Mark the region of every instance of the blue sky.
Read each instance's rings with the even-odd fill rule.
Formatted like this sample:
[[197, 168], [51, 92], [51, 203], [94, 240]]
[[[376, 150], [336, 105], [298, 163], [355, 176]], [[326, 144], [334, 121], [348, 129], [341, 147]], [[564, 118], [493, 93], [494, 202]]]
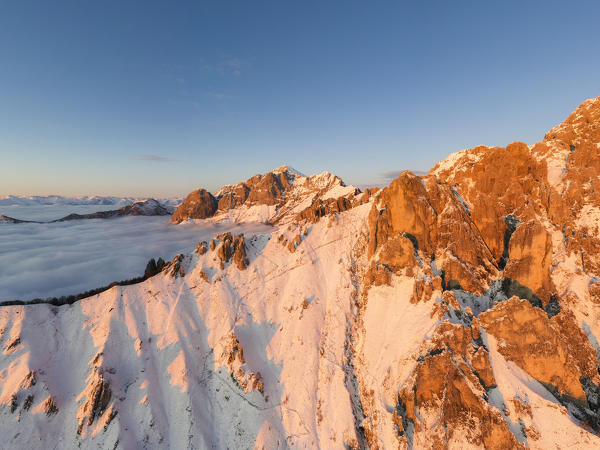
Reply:
[[175, 196], [201, 186], [213, 190], [287, 163], [305, 173], [335, 172], [348, 182], [361, 185], [388, 183], [383, 174], [401, 169], [426, 170], [450, 153], [480, 144], [503, 145], [516, 140], [534, 143], [585, 99], [600, 95], [600, 35], [598, 31], [599, 1], [439, 2], [290, 2], [38, 1], [22, 0], [0, 5], [0, 195], [26, 194]]

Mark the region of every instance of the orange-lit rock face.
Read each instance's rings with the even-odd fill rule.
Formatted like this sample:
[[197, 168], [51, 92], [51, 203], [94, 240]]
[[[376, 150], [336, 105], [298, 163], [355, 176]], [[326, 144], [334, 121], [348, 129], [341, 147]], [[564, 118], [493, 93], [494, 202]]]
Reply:
[[332, 198], [324, 200], [318, 198], [308, 207], [300, 212], [295, 218], [299, 221], [307, 220], [316, 223], [320, 218], [333, 213], [337, 213], [346, 211], [351, 208], [359, 205], [368, 202], [369, 198], [369, 194], [364, 194], [358, 197], [355, 196], [361, 192], [357, 189], [354, 194], [352, 194], [346, 197]]
[[437, 164], [430, 173], [435, 174], [440, 180], [453, 185], [468, 204], [471, 212], [471, 218], [478, 228], [497, 262], [501, 259], [504, 248], [504, 235], [507, 227], [504, 218], [511, 214], [523, 222], [535, 218], [537, 214], [547, 208], [547, 198], [549, 191], [546, 181], [546, 165], [533, 158], [526, 144], [516, 142], [504, 148], [477, 147], [467, 151], [452, 165]]
[[[75, 307], [7, 305], [0, 315], [0, 436], [19, 436], [13, 429], [17, 425], [44, 443], [45, 429], [78, 441], [111, 437], [125, 446], [147, 441], [148, 447], [455, 448], [600, 448], [600, 99], [586, 102], [533, 148], [517, 142], [504, 148], [474, 147], [443, 160], [424, 178], [404, 171], [389, 187], [361, 195], [327, 172], [309, 178], [281, 169], [220, 190], [218, 213], [208, 193], [197, 193], [181, 205], [185, 213], [237, 215], [227, 210], [267, 211], [275, 229], [268, 238], [222, 233], [196, 247], [195, 254], [178, 255], [163, 267], [163, 273], [134, 286], [120, 286], [88, 298]], [[66, 372], [75, 383], [57, 383]]]
[[[192, 192], [173, 214], [172, 222], [179, 223], [187, 219], [202, 219], [216, 216], [216, 220], [255, 221], [269, 222], [273, 224], [308, 221], [315, 222], [327, 215], [343, 212], [370, 201], [373, 193], [378, 189], [371, 189], [363, 195], [358, 188], [345, 185], [342, 179], [326, 171], [318, 175], [304, 176], [285, 165], [263, 175], [258, 174], [238, 184], [225, 186], [213, 196], [202, 189]], [[272, 208], [251, 208], [257, 206], [267, 206]]]
[[289, 182], [285, 173], [277, 173], [269, 172], [262, 176], [258, 175], [250, 179], [246, 182], [250, 190], [246, 202], [249, 206], [255, 204], [275, 205], [279, 203], [281, 197], [284, 191], [290, 187]]
[[[551, 233], [563, 233], [565, 254], [575, 254], [580, 261], [581, 271], [597, 273], [600, 269], [600, 242], [598, 230], [600, 223], [600, 190], [598, 186], [600, 177], [600, 98], [586, 101], [563, 123], [547, 133], [544, 140], [530, 148], [522, 143], [512, 143], [505, 148], [495, 147], [478, 147], [460, 152], [438, 163], [429, 174], [454, 187], [469, 207], [470, 216], [501, 270], [507, 262], [504, 276], [518, 279], [520, 283], [529, 287], [545, 302], [554, 290], [548, 273], [554, 255], [549, 253], [551, 246]], [[510, 215], [522, 224], [511, 238], [507, 220]], [[530, 242], [521, 250], [519, 240], [531, 238]], [[542, 228], [548, 233], [544, 238]], [[511, 261], [506, 261], [509, 252]]]
[[212, 216], [215, 212], [217, 208], [217, 202], [210, 192], [203, 189], [199, 189], [190, 193], [182, 204], [176, 209], [171, 218], [171, 222], [175, 223], [179, 223], [187, 219], [204, 219]]
[[555, 183], [555, 190], [551, 198], [548, 215], [551, 221], [564, 230], [569, 250], [583, 253], [582, 270], [600, 272], [600, 261], [597, 256], [600, 252], [600, 235], [598, 228], [600, 224], [600, 189], [599, 185], [600, 173], [600, 97], [585, 101], [561, 124], [549, 131], [542, 142], [538, 143], [531, 151], [537, 156], [554, 162], [555, 170], [549, 173]]
[[550, 270], [552, 263], [552, 241], [550, 233], [538, 222], [532, 220], [518, 226], [510, 239], [509, 254], [509, 259], [504, 271], [504, 277], [517, 280], [523, 285], [531, 289], [534, 294], [543, 299], [547, 299], [555, 292], [550, 275]]
[[277, 205], [282, 201], [282, 197], [285, 191], [290, 188], [290, 181], [288, 177], [288, 172], [284, 170], [280, 172], [269, 172], [263, 175], [257, 175], [245, 181], [234, 186], [226, 186], [218, 195], [218, 200], [210, 193], [202, 188], [190, 193], [182, 204], [176, 210], [170, 220], [175, 223], [179, 223], [187, 219], [205, 219], [213, 216], [217, 211], [221, 212], [244, 205], [250, 206], [257, 205]]
[[584, 142], [600, 142], [600, 97], [587, 100], [580, 105], [564, 122], [550, 130], [546, 135], [544, 141], [554, 140], [561, 141], [568, 144], [578, 145]]
[[388, 267], [394, 271], [406, 268], [410, 271], [413, 267], [430, 268], [435, 260], [437, 268], [444, 271], [446, 281], [454, 280], [467, 290], [480, 293], [486, 289], [489, 281], [497, 272], [492, 255], [486, 246], [477, 228], [470, 219], [469, 212], [448, 186], [440, 183], [433, 177], [422, 179], [409, 172], [405, 172], [379, 193], [369, 216], [370, 235], [369, 255], [374, 256], [375, 261]]
[[224, 193], [219, 200], [218, 205], [218, 210], [222, 211], [234, 208], [243, 204], [247, 200], [250, 189], [245, 183], [239, 183], [230, 190]]
[[[516, 448], [524, 442], [534, 447], [544, 440], [535, 424], [536, 407], [519, 397], [487, 399], [490, 392], [499, 395], [495, 375], [507, 390], [505, 369], [513, 363], [543, 385], [559, 403], [573, 412], [586, 429], [600, 430], [600, 363], [595, 348], [600, 331], [600, 201], [600, 98], [583, 103], [564, 123], [550, 131], [543, 141], [531, 147], [518, 142], [502, 147], [478, 147], [460, 152], [437, 164], [424, 178], [405, 172], [377, 194], [369, 218], [369, 265], [364, 282], [366, 287], [386, 284], [394, 288], [397, 274], [415, 278], [410, 303], [417, 305], [430, 302], [433, 316], [446, 321], [439, 324], [433, 336], [425, 338], [421, 355], [410, 376], [399, 379], [399, 399], [392, 417], [402, 445], [441, 448], [470, 445], [491, 448]], [[489, 359], [493, 352], [501, 370], [495, 374]], [[377, 430], [377, 417], [372, 413], [365, 423]], [[373, 404], [373, 394], [365, 395], [365, 404]], [[487, 337], [494, 340], [494, 349], [487, 348]], [[478, 337], [479, 320], [485, 333]], [[474, 305], [478, 319], [466, 305]], [[465, 292], [446, 290], [461, 287]]]
[[221, 261], [222, 264], [229, 262], [232, 257], [238, 269], [243, 270], [248, 266], [249, 262], [247, 258], [246, 247], [245, 241], [243, 235], [233, 235], [228, 232], [216, 236], [216, 239], [221, 241], [221, 245], [217, 249], [217, 255]]
[[436, 448], [450, 448], [467, 445], [488, 448], [518, 448], [522, 447], [510, 430], [500, 411], [487, 402], [487, 389], [496, 386], [487, 350], [481, 345], [478, 330], [478, 323], [475, 321], [472, 327], [452, 324], [444, 322], [437, 328], [426, 353], [422, 355], [411, 377], [401, 390], [395, 413], [400, 442], [405, 443], [410, 440], [414, 448], [429, 446]]
[[578, 327], [572, 315], [565, 311], [550, 319], [542, 309], [533, 307], [528, 301], [514, 297], [507, 301], [500, 303], [494, 308], [481, 314], [479, 318], [484, 329], [498, 340], [498, 350], [507, 359], [513, 361], [536, 379], [555, 387], [559, 394], [567, 396], [585, 404], [586, 398], [580, 380], [583, 375], [598, 383], [600, 379], [596, 367], [597, 361], [595, 353], [583, 331]]

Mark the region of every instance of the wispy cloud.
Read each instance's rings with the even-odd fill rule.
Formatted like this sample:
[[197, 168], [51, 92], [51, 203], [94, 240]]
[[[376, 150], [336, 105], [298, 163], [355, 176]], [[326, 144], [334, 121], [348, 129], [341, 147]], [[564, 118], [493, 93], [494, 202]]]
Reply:
[[138, 155], [134, 158], [137, 160], [147, 161], [158, 162], [169, 162], [174, 161], [174, 160], [170, 158], [152, 154], [145, 154], [143, 155]]
[[222, 75], [228, 75], [239, 76], [242, 74], [242, 70], [244, 63], [241, 59], [236, 57], [232, 57], [228, 58], [222, 57], [218, 61], [214, 63], [208, 62], [203, 62], [200, 68], [201, 71], [209, 73], [214, 73]]
[[[383, 172], [374, 175], [371, 181], [361, 184], [356, 185], [362, 190], [373, 187], [384, 187], [391, 183], [393, 180], [399, 177], [401, 173], [406, 170], [391, 170]], [[408, 169], [409, 171], [418, 176], [424, 176], [428, 172], [420, 170], [412, 170]]]
[[206, 95], [208, 96], [216, 99], [219, 100], [231, 99], [232, 97], [231, 95], [219, 92], [208, 92]]
[[[405, 170], [392, 170], [390, 171], [386, 171], [379, 174], [379, 177], [386, 181], [388, 183], [400, 176], [400, 174]], [[427, 172], [426, 171], [418, 170], [412, 170], [408, 169], [409, 171], [418, 176], [423, 176], [427, 174]]]
[[390, 182], [399, 176], [402, 172], [401, 170], [391, 170], [393, 171], [388, 171], [380, 173], [379, 176], [385, 180], [386, 182]]
[[241, 69], [242, 63], [240, 59], [236, 58], [233, 58], [222, 62], [225, 68], [226, 67], [230, 69], [232, 74], [236, 76], [242, 75], [241, 74]]

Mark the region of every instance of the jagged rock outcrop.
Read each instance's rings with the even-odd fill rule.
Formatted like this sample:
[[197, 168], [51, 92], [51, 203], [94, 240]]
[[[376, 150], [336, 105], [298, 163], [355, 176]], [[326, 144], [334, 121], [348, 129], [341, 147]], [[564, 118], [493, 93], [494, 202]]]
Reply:
[[224, 211], [235, 208], [244, 204], [248, 197], [250, 191], [250, 187], [245, 183], [240, 183], [234, 186], [222, 188], [221, 193], [218, 204], [218, 211]]
[[232, 333], [226, 340], [222, 350], [221, 359], [226, 360], [227, 365], [230, 375], [237, 385], [247, 393], [257, 391], [264, 395], [264, 387], [261, 373], [259, 371], [255, 372], [249, 369], [248, 365], [244, 357], [243, 349], [237, 337]]
[[164, 264], [162, 268], [162, 272], [173, 278], [176, 278], [185, 276], [185, 270], [184, 263], [186, 260], [186, 256], [182, 254], [177, 254], [171, 262]]
[[400, 443], [411, 448], [452, 448], [467, 445], [474, 447], [491, 449], [510, 448], [524, 448], [511, 431], [501, 411], [489, 403], [489, 391], [496, 386], [487, 350], [481, 341], [477, 322], [470, 326], [445, 322], [438, 327], [409, 379], [401, 389], [394, 413]]
[[511, 214], [523, 222], [534, 219], [548, 208], [548, 198], [551, 189], [546, 182], [546, 163], [535, 158], [525, 143], [515, 142], [505, 148], [497, 147], [476, 147], [439, 163], [429, 172], [441, 181], [456, 187], [457, 194], [463, 199], [470, 213], [470, 218], [477, 227], [497, 262], [501, 260], [504, 247], [504, 235], [508, 226], [504, 218]]
[[109, 408], [109, 404], [112, 397], [112, 393], [109, 381], [105, 379], [101, 372], [97, 370], [92, 376], [92, 380], [88, 385], [86, 390], [80, 395], [86, 399], [80, 408], [78, 414], [80, 420], [77, 433], [81, 434], [85, 426], [89, 427], [93, 424], [95, 420], [104, 415]]
[[584, 390], [580, 379], [584, 377], [600, 385], [600, 376], [597, 369], [598, 359], [586, 335], [578, 326], [571, 312], [564, 311], [550, 319], [542, 309], [533, 307], [528, 301], [513, 297], [507, 301], [500, 303], [494, 308], [481, 314], [480, 319], [485, 330], [500, 340], [499, 351], [505, 358], [514, 362], [537, 380], [544, 383], [562, 398], [568, 399], [580, 407], [588, 407]]
[[203, 241], [202, 242], [198, 242], [197, 246], [194, 252], [199, 255], [204, 255], [208, 250], [207, 242]]
[[[478, 147], [460, 152], [437, 164], [426, 177], [417, 177], [407, 171], [376, 195], [369, 218], [369, 267], [364, 280], [367, 289], [394, 289], [400, 278], [413, 278], [411, 304], [432, 304], [432, 315], [445, 311], [445, 319], [432, 336], [425, 338], [424, 349], [408, 380], [399, 378], [400, 394], [392, 417], [401, 446], [452, 448], [466, 445], [493, 448], [542, 447], [548, 431], [538, 409], [546, 408], [546, 398], [536, 398], [533, 407], [526, 395], [534, 396], [529, 387], [512, 393], [514, 380], [529, 377], [558, 402], [581, 422], [585, 429], [599, 430], [598, 401], [600, 390], [598, 336], [600, 332], [600, 317], [592, 307], [598, 296], [598, 242], [600, 219], [595, 182], [600, 170], [598, 151], [600, 144], [600, 98], [585, 102], [567, 121], [547, 134], [543, 142], [530, 147], [522, 143], [509, 144], [506, 148]], [[364, 422], [368, 437], [377, 446], [381, 444], [381, 433], [389, 419], [374, 401], [378, 393], [361, 390], [361, 397], [367, 416]], [[456, 348], [456, 344], [463, 341], [455, 330], [472, 328], [473, 336], [468, 347]], [[477, 314], [481, 322], [482, 336], [476, 331]], [[442, 332], [452, 337], [441, 344], [439, 338]], [[494, 342], [492, 351], [487, 347], [487, 339]], [[373, 300], [362, 306], [368, 311]], [[589, 444], [589, 436], [579, 435]]]
[[343, 197], [323, 199], [317, 197], [310, 206], [298, 213], [296, 220], [301, 221], [306, 220], [312, 222], [316, 222], [322, 217], [335, 213], [343, 212], [354, 207], [368, 202], [370, 197], [368, 193], [361, 194], [359, 189], [356, 187], [355, 191]]
[[219, 199], [218, 211], [224, 212], [242, 205], [250, 206], [257, 205], [278, 205], [282, 201], [286, 191], [290, 189], [297, 174], [289, 170], [287, 166], [283, 166], [263, 175], [258, 174], [245, 181], [232, 186], [225, 186], [216, 194]]
[[204, 219], [213, 216], [217, 208], [217, 201], [211, 193], [203, 189], [197, 189], [189, 194], [181, 205], [180, 204], [171, 217], [171, 222], [176, 223], [180, 223], [188, 219]]
[[237, 235], [233, 235], [228, 232], [216, 236], [214, 240], [220, 241], [220, 245], [216, 247], [217, 255], [220, 260], [222, 265], [229, 262], [232, 258], [238, 269], [243, 270], [248, 266], [249, 262], [247, 257], [245, 240], [243, 234]]
[[[501, 260], [504, 246], [512, 244], [503, 240], [510, 226], [505, 219], [510, 216], [522, 223], [535, 221], [552, 236], [554, 257], [560, 252], [576, 255], [582, 271], [598, 272], [600, 268], [600, 243], [597, 230], [600, 217], [600, 194], [596, 181], [600, 175], [598, 155], [600, 116], [600, 98], [586, 100], [561, 124], [549, 131], [543, 140], [530, 148], [522, 143], [513, 143], [504, 148], [477, 147], [460, 152], [437, 164], [429, 174], [453, 186], [469, 208], [472, 218], [497, 261]], [[547, 281], [541, 290], [545, 295], [544, 302], [555, 288]], [[538, 263], [545, 259], [544, 249], [540, 248], [534, 257]], [[546, 271], [549, 261], [545, 260], [542, 271]], [[556, 237], [562, 235], [562, 242], [558, 243]]]
[[256, 204], [271, 205], [275, 205], [279, 203], [283, 195], [291, 186], [287, 170], [279, 172], [269, 172], [263, 175], [257, 175], [253, 177], [246, 182], [249, 188], [249, 192], [246, 200], [248, 207]]
[[396, 273], [403, 269], [408, 275], [413, 276], [415, 268], [422, 268], [433, 276], [432, 265], [443, 273], [445, 283], [455, 282], [468, 291], [481, 293], [486, 290], [491, 280], [497, 276], [497, 269], [493, 256], [476, 226], [471, 220], [469, 212], [448, 186], [440, 183], [433, 177], [420, 178], [409, 172], [405, 171], [387, 187], [377, 194], [369, 218], [370, 235], [369, 248], [369, 255], [374, 256], [372, 266], [374, 271], [379, 264]]
[[50, 417], [51, 416], [58, 413], [59, 411], [58, 407], [57, 407], [55, 402], [51, 396], [50, 396], [46, 398], [42, 404], [43, 411], [45, 412], [46, 416]]

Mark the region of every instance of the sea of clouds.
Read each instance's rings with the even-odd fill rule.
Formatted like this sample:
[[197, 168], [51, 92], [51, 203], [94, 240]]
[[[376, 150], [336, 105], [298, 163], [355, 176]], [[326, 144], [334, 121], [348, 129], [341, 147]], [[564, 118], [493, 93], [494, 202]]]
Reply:
[[263, 224], [215, 224], [207, 222], [175, 225], [169, 222], [170, 217], [143, 217], [79, 220], [56, 223], [46, 223], [0, 224], [0, 301], [16, 299], [25, 300], [75, 294], [110, 283], [143, 275], [146, 264], [150, 258], [162, 257], [166, 261], [172, 259], [177, 253], [193, 251], [198, 241], [209, 240], [217, 233], [228, 231], [239, 233], [253, 234], [270, 232], [271, 227]]

